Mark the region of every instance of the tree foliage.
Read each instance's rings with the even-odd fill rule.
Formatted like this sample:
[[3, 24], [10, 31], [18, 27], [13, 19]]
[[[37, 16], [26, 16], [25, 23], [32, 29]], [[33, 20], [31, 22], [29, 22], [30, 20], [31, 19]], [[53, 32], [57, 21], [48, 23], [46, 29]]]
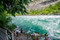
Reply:
[[0, 27], [3, 28], [9, 28], [11, 31], [15, 29], [16, 27], [16, 25], [15, 24], [9, 25], [8, 24], [10, 21], [11, 23], [11, 19], [12, 20], [10, 16], [7, 15], [10, 14], [8, 15], [12, 14], [14, 17], [15, 15], [15, 13], [22, 13], [22, 16], [24, 12], [25, 14], [27, 12], [25, 6], [26, 5], [29, 3], [28, 0], [0, 0]]
[[12, 25], [8, 25], [8, 29], [12, 31], [17, 27], [15, 24], [10, 24]]
[[3, 13], [1, 14], [0, 15], [0, 27], [2, 28], [6, 28], [8, 24], [11, 20], [11, 17], [7, 16], [7, 14]]
[[15, 15], [15, 12], [19, 13], [20, 11], [23, 15], [23, 13], [27, 12], [25, 6], [26, 5], [28, 4], [28, 0], [0, 0], [0, 13], [1, 13], [5, 10], [6, 11], [10, 14]]
[[12, 18], [9, 16], [8, 15], [6, 12], [7, 11], [3, 12], [4, 13], [0, 14], [0, 28], [6, 29], [7, 28], [12, 31], [16, 28], [16, 25], [11, 23], [11, 25], [9, 25], [9, 22], [11, 22]]

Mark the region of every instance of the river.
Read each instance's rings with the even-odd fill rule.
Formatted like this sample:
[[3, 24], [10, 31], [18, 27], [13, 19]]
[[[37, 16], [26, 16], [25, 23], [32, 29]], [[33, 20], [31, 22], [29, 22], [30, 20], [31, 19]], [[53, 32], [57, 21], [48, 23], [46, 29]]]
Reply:
[[41, 15], [39, 16], [21, 16], [11, 17], [13, 18], [12, 23], [15, 23], [18, 27], [18, 29], [23, 28], [23, 30], [28, 32], [32, 34], [32, 33], [37, 32], [41, 34], [45, 34], [47, 32], [49, 36], [51, 39], [52, 40], [60, 40], [59, 37], [60, 39], [60, 16], [44, 16], [46, 15], [42, 16]]

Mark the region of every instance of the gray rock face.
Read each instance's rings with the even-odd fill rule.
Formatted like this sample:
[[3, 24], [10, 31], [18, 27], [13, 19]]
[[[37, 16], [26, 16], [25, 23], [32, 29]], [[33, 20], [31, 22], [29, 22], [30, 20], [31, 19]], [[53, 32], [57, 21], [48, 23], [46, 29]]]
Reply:
[[30, 9], [35, 10], [40, 10], [45, 8], [49, 6], [50, 4], [53, 5], [59, 1], [60, 1], [60, 0], [40, 0], [33, 2], [29, 3], [26, 7], [27, 10], [32, 10]]
[[7, 40], [6, 30], [0, 28], [0, 40]]

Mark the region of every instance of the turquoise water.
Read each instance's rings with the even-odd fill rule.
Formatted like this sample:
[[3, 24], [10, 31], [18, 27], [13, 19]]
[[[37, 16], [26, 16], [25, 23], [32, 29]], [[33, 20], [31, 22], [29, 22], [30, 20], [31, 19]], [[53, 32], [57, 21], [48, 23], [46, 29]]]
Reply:
[[30, 33], [39, 32], [40, 34], [44, 33], [45, 35], [46, 31], [51, 39], [51, 40], [55, 39], [53, 40], [60, 40], [59, 37], [60, 39], [60, 16], [17, 16], [15, 17], [11, 17], [13, 18], [12, 23], [15, 23], [17, 25], [18, 29], [23, 28], [23, 30], [29, 32]]

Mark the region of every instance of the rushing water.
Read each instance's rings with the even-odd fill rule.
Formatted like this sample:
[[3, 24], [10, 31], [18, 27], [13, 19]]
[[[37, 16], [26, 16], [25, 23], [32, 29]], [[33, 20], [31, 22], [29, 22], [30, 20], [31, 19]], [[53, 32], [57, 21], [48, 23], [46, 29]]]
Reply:
[[60, 40], [59, 37], [60, 39], [60, 16], [16, 16], [15, 18], [14, 16], [12, 22], [16, 24], [18, 27], [18, 29], [23, 28], [24, 31], [28, 31], [30, 33], [39, 32], [41, 35], [41, 33], [45, 33], [48, 32], [48, 35], [51, 37], [51, 40], [53, 40], [52, 38], [55, 38], [54, 39], [55, 40]]

